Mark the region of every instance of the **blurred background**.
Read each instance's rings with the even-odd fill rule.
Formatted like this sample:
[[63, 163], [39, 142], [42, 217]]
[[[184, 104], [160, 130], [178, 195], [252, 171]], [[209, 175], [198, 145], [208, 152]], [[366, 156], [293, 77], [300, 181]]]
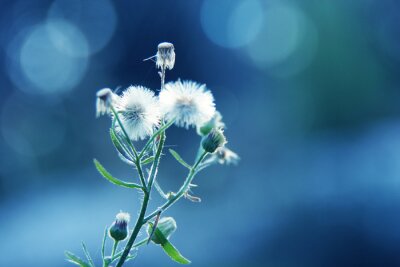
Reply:
[[[400, 266], [400, 29], [399, 2], [395, 0], [312, 0], [300, 1], [278, 0], [177, 0], [173, 1], [91, 0], [2, 0], [0, 12], [0, 266], [72, 266], [64, 260], [63, 250], [70, 250], [82, 256], [80, 243], [83, 239], [98, 262], [103, 231], [114, 219], [115, 214], [121, 210], [137, 215], [139, 204], [134, 193], [107, 183], [95, 170], [91, 159], [97, 158], [117, 177], [132, 179], [133, 171], [118, 159], [107, 134], [111, 121], [105, 117], [95, 120], [95, 92], [104, 87], [116, 88], [139, 84], [158, 90], [160, 81], [154, 63], [141, 60], [155, 54], [158, 42], [167, 41], [174, 43], [177, 55], [175, 68], [167, 73], [167, 80], [189, 79], [208, 84], [226, 121], [229, 146], [243, 158], [238, 166], [215, 166], [197, 176], [195, 194], [203, 199], [201, 205], [183, 200], [165, 213], [176, 218], [179, 228], [171, 240], [185, 256], [192, 260], [192, 266], [268, 266], [275, 267]], [[187, 160], [192, 162], [198, 142], [195, 130], [169, 129], [167, 142]], [[159, 181], [166, 190], [177, 190], [186, 171], [166, 154], [161, 163]], [[126, 266], [177, 266], [156, 245], [140, 250], [138, 258]], [[152, 209], [162, 201], [154, 193]]]

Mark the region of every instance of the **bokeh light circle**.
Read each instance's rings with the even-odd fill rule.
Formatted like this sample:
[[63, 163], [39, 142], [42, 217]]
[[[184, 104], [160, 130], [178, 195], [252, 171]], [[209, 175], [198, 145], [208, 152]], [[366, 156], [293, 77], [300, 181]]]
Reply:
[[104, 48], [109, 42], [116, 29], [117, 19], [117, 15], [113, 3], [109, 0], [98, 0], [94, 1], [88, 0], [55, 0], [51, 6], [48, 13], [48, 18], [51, 20], [63, 19], [72, 23], [78, 27], [86, 38], [89, 45], [89, 53], [92, 54], [97, 52]]
[[81, 79], [86, 70], [87, 62], [87, 58], [83, 57], [88, 51], [85, 38], [75, 26], [65, 21], [57, 20], [38, 25], [27, 35], [20, 49], [19, 62], [20, 68], [23, 74], [31, 84], [33, 86], [21, 87], [22, 90], [30, 92], [34, 89], [42, 93], [57, 93], [66, 91], [74, 87]]
[[261, 28], [264, 18], [260, 1], [256, 0], [243, 0], [239, 1], [223, 0], [216, 1], [214, 0], [207, 0], [203, 2], [201, 13], [201, 22], [203, 30], [210, 40], [220, 46], [230, 48], [236, 48], [241, 47], [251, 42], [255, 37]]
[[267, 67], [272, 75], [283, 77], [291, 76], [298, 73], [307, 67], [311, 62], [316, 52], [318, 43], [318, 31], [314, 23], [305, 15], [301, 9], [292, 4], [281, 2], [271, 2], [265, 9], [265, 17], [263, 27], [252, 43], [246, 46], [246, 50], [249, 57], [256, 66], [263, 69]]
[[299, 40], [300, 31], [299, 26], [299, 14], [297, 10], [291, 6], [284, 4], [276, 4], [265, 9], [265, 22], [255, 41], [250, 44], [249, 47], [248, 52], [251, 58], [256, 62], [271, 65], [278, 63], [284, 60], [294, 51]]

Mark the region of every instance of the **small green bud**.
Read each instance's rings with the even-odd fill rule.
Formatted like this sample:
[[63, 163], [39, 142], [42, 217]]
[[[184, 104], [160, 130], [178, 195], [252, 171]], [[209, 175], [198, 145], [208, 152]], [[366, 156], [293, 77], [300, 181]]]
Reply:
[[221, 112], [216, 111], [215, 114], [212, 119], [201, 126], [199, 127], [197, 127], [197, 133], [202, 136], [206, 136], [209, 132], [210, 133], [213, 128], [224, 128], [225, 126], [225, 125], [222, 120], [222, 115], [219, 113]]
[[226, 139], [224, 135], [222, 130], [218, 128], [213, 128], [207, 136], [203, 137], [202, 143], [201, 143], [203, 148], [206, 152], [213, 153], [220, 147], [221, 147], [226, 143]]
[[[167, 240], [173, 233], [174, 233], [177, 228], [176, 221], [171, 217], [164, 217], [159, 220], [157, 225], [157, 229], [161, 231], [161, 232]], [[161, 244], [163, 242], [156, 236], [158, 235], [153, 235], [151, 240], [155, 243], [157, 244]], [[149, 226], [147, 229], [149, 236], [152, 231], [152, 228], [149, 224]]]
[[130, 218], [130, 214], [121, 212], [116, 215], [116, 219], [113, 223], [109, 229], [109, 233], [110, 237], [114, 239], [116, 241], [121, 241], [125, 239], [128, 235], [128, 225]]

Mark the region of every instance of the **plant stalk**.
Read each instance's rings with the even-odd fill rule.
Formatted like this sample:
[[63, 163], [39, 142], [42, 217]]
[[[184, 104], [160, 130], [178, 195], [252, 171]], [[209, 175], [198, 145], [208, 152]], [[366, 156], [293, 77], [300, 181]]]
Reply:
[[[133, 231], [124, 249], [123, 253], [116, 266], [117, 267], [121, 267], [124, 263], [129, 254], [130, 251], [142, 227], [146, 223], [144, 219], [148, 204], [152, 187], [154, 181], [156, 176], [161, 154], [165, 141], [165, 132], [162, 132], [161, 134], [159, 143], [155, 157], [150, 173], [149, 178], [149, 182], [147, 188], [143, 190], [144, 194], [144, 198], [141, 207], [140, 212]], [[137, 164], [140, 165], [140, 160]]]
[[184, 194], [189, 189], [190, 185], [194, 178], [196, 173], [197, 173], [196, 170], [198, 166], [202, 161], [208, 153], [204, 151], [193, 166], [189, 172], [189, 173], [184, 183], [176, 194], [176, 195], [171, 198], [155, 211], [150, 214], [146, 217], [144, 219], [143, 223], [146, 223], [154, 217], [161, 211], [164, 211], [172, 205], [181, 198]]

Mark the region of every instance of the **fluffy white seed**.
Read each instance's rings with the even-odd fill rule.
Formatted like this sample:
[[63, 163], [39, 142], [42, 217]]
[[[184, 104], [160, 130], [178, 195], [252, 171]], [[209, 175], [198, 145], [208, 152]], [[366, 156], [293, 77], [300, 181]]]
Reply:
[[167, 121], [175, 120], [176, 126], [188, 128], [191, 126], [199, 127], [210, 120], [215, 115], [215, 108], [214, 99], [210, 91], [206, 89], [205, 84], [201, 85], [192, 81], [185, 81], [177, 80], [179, 81], [167, 83], [159, 95], [159, 99], [161, 111]]
[[[160, 112], [157, 98], [151, 90], [141, 86], [130, 86], [123, 93], [118, 102], [116, 109], [119, 115], [121, 121], [129, 137], [135, 141], [144, 139], [152, 134], [155, 128], [159, 126], [160, 120]], [[116, 129], [119, 130], [118, 123]]]

